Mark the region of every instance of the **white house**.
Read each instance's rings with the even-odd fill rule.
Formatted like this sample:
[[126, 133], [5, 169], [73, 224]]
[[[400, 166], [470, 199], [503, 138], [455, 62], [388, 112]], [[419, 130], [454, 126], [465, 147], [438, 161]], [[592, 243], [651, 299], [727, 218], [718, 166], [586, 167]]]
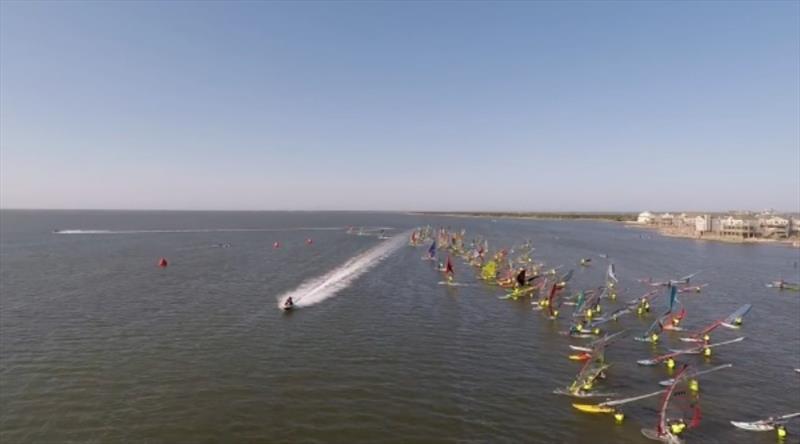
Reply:
[[757, 219], [747, 216], [729, 216], [720, 220], [720, 233], [724, 236], [729, 236], [745, 238], [750, 238], [755, 237], [759, 226]]
[[681, 213], [675, 220], [675, 224], [678, 225], [688, 227], [694, 226], [696, 221], [696, 217], [689, 215], [686, 213]]
[[640, 213], [637, 218], [637, 222], [641, 224], [650, 224], [654, 222], [655, 218], [653, 214], [648, 211], [643, 211], [645, 212]]
[[790, 220], [776, 215], [766, 215], [758, 218], [758, 220], [761, 236], [768, 237], [788, 237], [790, 230]]
[[701, 233], [708, 232], [712, 230], [712, 219], [710, 215], [700, 215], [695, 217], [695, 232]]

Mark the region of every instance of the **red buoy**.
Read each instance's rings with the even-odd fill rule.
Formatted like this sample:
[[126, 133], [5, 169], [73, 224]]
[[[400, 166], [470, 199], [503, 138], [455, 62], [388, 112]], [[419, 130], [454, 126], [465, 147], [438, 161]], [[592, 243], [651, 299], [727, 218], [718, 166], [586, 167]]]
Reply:
[[159, 267], [164, 268], [168, 266], [168, 261], [163, 257], [161, 257], [158, 263], [158, 265]]
[[277, 241], [273, 243], [273, 248], [280, 248], [280, 242]]

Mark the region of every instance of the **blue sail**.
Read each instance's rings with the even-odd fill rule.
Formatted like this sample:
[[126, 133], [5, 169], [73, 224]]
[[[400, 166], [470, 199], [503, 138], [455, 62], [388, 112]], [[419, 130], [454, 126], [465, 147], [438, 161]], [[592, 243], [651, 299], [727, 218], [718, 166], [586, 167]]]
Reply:
[[658, 317], [650, 326], [642, 337], [650, 340], [651, 335], [655, 333], [661, 333], [663, 330], [663, 324], [662, 322], [663, 316], [666, 316], [666, 314], [661, 317]]
[[668, 288], [670, 288], [670, 296], [668, 300], [668, 312], [670, 312], [673, 310], [675, 303], [677, 299], [677, 287], [673, 285], [672, 285]]
[[434, 240], [428, 250], [429, 255], [431, 258], [435, 257], [436, 253], [436, 241]]

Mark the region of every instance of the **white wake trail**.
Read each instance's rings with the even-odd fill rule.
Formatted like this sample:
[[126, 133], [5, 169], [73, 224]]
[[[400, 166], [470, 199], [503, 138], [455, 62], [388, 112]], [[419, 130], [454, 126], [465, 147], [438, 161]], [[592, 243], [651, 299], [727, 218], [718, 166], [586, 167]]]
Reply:
[[404, 245], [408, 235], [407, 231], [394, 236], [388, 240], [376, 246], [369, 249], [350, 259], [340, 266], [321, 276], [310, 279], [303, 283], [296, 289], [285, 293], [277, 298], [278, 308], [282, 307], [287, 298], [291, 297], [295, 307], [303, 307], [316, 304], [335, 295], [338, 291], [347, 287], [356, 279]]

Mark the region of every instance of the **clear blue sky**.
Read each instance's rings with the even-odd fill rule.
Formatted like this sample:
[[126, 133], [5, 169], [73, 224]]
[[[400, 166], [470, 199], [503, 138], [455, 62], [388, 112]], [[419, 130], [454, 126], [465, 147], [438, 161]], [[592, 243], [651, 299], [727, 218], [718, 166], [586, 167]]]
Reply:
[[7, 208], [503, 210], [724, 210], [734, 208], [800, 210], [800, 2], [588, 2], [584, 3], [274, 2], [145, 2], [4, 2], [0, 3], [0, 206]]

